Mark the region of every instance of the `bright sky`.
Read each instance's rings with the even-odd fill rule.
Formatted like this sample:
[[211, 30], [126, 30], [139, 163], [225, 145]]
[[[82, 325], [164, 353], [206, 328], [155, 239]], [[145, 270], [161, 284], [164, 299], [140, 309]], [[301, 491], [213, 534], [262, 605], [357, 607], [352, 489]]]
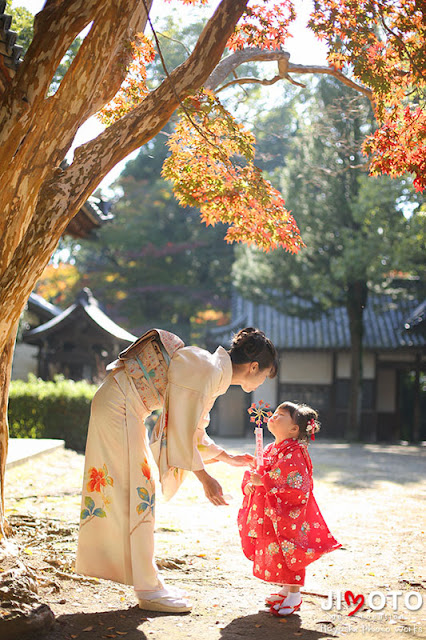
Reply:
[[[325, 64], [326, 56], [325, 46], [317, 40], [312, 32], [305, 27], [312, 7], [312, 0], [295, 0], [297, 18], [291, 30], [293, 37], [286, 44], [286, 50], [290, 53], [292, 62], [296, 64]], [[96, 118], [92, 117], [78, 130], [72, 147], [67, 157], [70, 162], [75, 148], [98, 135], [104, 128]], [[108, 188], [117, 178], [123, 169], [126, 162], [131, 158], [136, 156], [138, 152], [136, 151], [123, 161], [117, 164], [101, 183], [100, 187], [106, 197], [112, 197], [112, 193]], [[23, 6], [34, 14], [40, 11], [43, 7], [45, 0], [12, 0], [12, 7]], [[170, 5], [162, 0], [154, 0], [151, 16], [155, 27], [155, 18], [167, 11]], [[188, 16], [194, 15], [194, 7], [189, 7], [182, 5], [179, 9], [179, 13], [182, 18], [187, 12]], [[217, 5], [217, 0], [212, 0], [208, 3], [212, 9]]]

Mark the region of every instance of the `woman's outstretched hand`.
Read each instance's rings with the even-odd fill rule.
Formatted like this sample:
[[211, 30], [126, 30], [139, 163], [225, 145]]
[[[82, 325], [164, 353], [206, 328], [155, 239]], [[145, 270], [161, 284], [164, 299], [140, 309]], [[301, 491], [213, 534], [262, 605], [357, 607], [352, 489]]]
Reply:
[[253, 465], [254, 460], [254, 456], [248, 453], [244, 454], [234, 455], [226, 453], [228, 452], [223, 451], [216, 459], [220, 461], [224, 462], [232, 466], [240, 467], [243, 466], [249, 466]]
[[205, 469], [198, 471], [193, 471], [198, 478], [202, 484], [206, 496], [211, 503], [217, 506], [221, 505], [225, 505], [229, 504], [224, 499], [222, 487], [218, 481], [207, 473]]

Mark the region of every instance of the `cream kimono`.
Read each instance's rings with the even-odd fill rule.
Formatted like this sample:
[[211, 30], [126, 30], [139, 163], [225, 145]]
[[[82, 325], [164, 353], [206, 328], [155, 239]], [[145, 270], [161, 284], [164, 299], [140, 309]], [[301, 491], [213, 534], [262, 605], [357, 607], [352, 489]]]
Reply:
[[[196, 347], [185, 347], [180, 339], [169, 332], [153, 330], [135, 342], [111, 365], [112, 369], [94, 396], [87, 439], [80, 528], [76, 564], [76, 572], [134, 585], [136, 591], [157, 590], [162, 587], [154, 560], [154, 522], [155, 488], [150, 466], [153, 456], [158, 466], [163, 492], [167, 499], [174, 495], [187, 472], [204, 469], [203, 460], [215, 459], [223, 450], [208, 437], [205, 430], [209, 422], [209, 412], [218, 396], [225, 393], [231, 383], [232, 365], [228, 353], [220, 346], [214, 354]], [[164, 409], [151, 435], [151, 449], [144, 421], [153, 410], [160, 407]]]

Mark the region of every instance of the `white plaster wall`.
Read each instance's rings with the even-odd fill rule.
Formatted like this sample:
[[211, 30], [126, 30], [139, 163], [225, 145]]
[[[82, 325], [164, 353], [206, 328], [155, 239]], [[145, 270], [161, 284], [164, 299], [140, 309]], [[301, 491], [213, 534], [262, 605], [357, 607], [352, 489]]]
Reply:
[[255, 390], [252, 394], [251, 402], [257, 402], [262, 399], [264, 402], [269, 404], [274, 410], [278, 403], [277, 399], [278, 379], [277, 375], [274, 379], [267, 378], [263, 384]]
[[395, 412], [396, 408], [396, 387], [397, 383], [396, 372], [394, 369], [383, 369], [378, 371], [377, 382], [377, 406], [376, 408], [378, 412], [391, 413]]
[[281, 383], [306, 384], [331, 384], [333, 371], [332, 368], [332, 354], [328, 353], [308, 352], [282, 352], [280, 355], [280, 369], [279, 378]]
[[[350, 353], [338, 353], [337, 360], [336, 375], [338, 379], [350, 379], [350, 372], [351, 358]], [[363, 379], [375, 379], [375, 358], [374, 354], [364, 353], [363, 358]]]
[[22, 343], [18, 343], [15, 347], [12, 365], [12, 373], [11, 375], [12, 379], [18, 379], [27, 380], [28, 374], [31, 373], [37, 374], [37, 361], [38, 347]]
[[403, 362], [411, 362], [415, 363], [416, 357], [415, 353], [393, 352], [389, 354], [385, 353], [378, 356], [380, 361]]
[[219, 397], [216, 401], [210, 415], [212, 428], [215, 435], [222, 436], [243, 437], [246, 420], [248, 415], [245, 410], [249, 405], [250, 401], [248, 394], [245, 394], [239, 386], [232, 385], [225, 394]]

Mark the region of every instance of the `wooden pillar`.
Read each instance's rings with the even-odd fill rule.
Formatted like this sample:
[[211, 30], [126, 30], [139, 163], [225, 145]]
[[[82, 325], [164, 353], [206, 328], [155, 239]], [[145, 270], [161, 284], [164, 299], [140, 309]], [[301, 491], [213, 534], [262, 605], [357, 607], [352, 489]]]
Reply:
[[378, 419], [377, 403], [378, 401], [377, 392], [378, 368], [378, 364], [379, 362], [377, 352], [375, 355], [373, 390], [373, 398], [372, 421], [372, 434], [371, 432], [373, 442], [378, 442]]
[[332, 355], [332, 379], [330, 391], [330, 402], [329, 419], [331, 428], [333, 433], [337, 432], [336, 415], [337, 417], [337, 352], [333, 350]]
[[420, 380], [421, 358], [421, 353], [416, 353], [415, 377], [413, 393], [413, 417], [412, 440], [414, 442], [420, 442], [421, 411], [420, 404]]

